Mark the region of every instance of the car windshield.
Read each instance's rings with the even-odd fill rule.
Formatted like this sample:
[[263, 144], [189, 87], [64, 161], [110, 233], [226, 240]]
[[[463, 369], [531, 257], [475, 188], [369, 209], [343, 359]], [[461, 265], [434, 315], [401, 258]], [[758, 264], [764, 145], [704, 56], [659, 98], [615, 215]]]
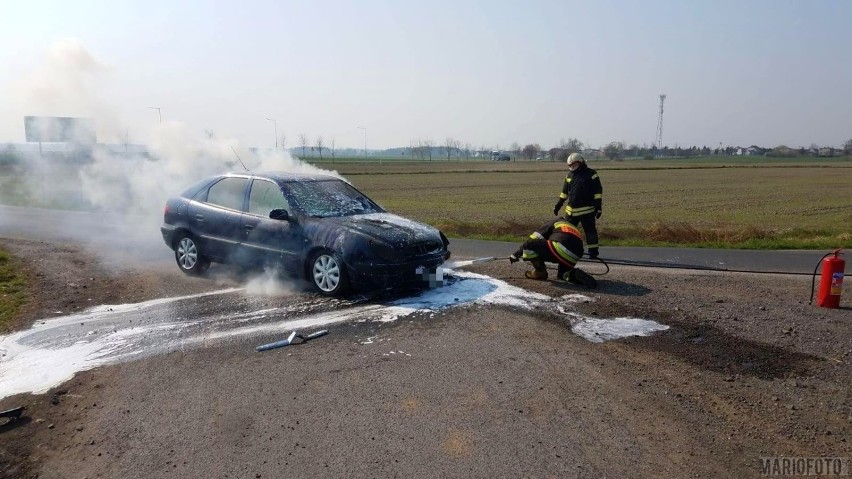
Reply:
[[291, 198], [306, 215], [316, 217], [347, 216], [351, 215], [384, 212], [379, 206], [347, 183], [339, 180], [327, 180], [323, 181], [291, 182], [286, 184], [286, 188], [289, 192]]

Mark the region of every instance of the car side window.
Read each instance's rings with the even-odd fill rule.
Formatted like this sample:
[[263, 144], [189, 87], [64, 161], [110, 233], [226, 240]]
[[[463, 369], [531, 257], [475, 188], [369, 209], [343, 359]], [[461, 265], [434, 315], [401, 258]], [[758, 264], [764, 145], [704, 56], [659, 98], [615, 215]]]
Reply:
[[284, 209], [292, 216], [293, 212], [287, 200], [278, 185], [270, 181], [253, 179], [249, 200], [248, 212], [268, 218], [270, 213], [274, 209]]
[[249, 181], [245, 178], [224, 178], [210, 187], [207, 197], [207, 203], [242, 211], [246, 183]]

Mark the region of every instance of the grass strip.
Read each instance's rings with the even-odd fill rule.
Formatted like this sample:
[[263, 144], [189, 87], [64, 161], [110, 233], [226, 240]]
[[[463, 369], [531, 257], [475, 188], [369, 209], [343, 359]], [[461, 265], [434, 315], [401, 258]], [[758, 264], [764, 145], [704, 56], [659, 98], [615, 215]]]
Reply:
[[12, 320], [19, 310], [25, 299], [25, 291], [26, 283], [23, 274], [20, 273], [18, 264], [8, 252], [0, 248], [0, 331], [8, 331]]

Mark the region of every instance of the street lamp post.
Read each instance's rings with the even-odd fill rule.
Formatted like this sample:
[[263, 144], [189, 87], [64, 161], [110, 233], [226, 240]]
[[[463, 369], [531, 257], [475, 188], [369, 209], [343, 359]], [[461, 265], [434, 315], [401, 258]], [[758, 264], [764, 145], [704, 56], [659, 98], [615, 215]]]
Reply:
[[278, 146], [277, 129], [277, 121], [276, 119], [266, 118], [266, 120], [271, 121], [272, 121], [274, 125], [275, 143], [275, 148], [277, 151]]
[[152, 109], [157, 110], [158, 114], [159, 123], [161, 124], [162, 122], [161, 112], [161, 108], [159, 107], [149, 107], [149, 109]]

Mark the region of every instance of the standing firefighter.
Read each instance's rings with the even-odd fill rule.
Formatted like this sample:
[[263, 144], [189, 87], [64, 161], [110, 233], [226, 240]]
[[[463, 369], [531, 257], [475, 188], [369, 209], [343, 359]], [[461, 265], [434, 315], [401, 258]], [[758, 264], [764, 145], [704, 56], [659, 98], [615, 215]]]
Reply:
[[581, 224], [585, 233], [589, 257], [597, 258], [599, 253], [598, 235], [595, 222], [602, 215], [602, 186], [597, 173], [587, 166], [582, 155], [578, 153], [572, 153], [568, 158], [567, 163], [570, 171], [565, 180], [562, 191], [554, 208], [554, 214], [558, 216], [562, 213], [567, 221], [576, 226]]
[[526, 278], [540, 280], [546, 280], [548, 276], [545, 262], [557, 263], [558, 267], [557, 274], [558, 279], [584, 285], [589, 288], [595, 288], [597, 284], [596, 280], [589, 274], [575, 267], [583, 252], [583, 243], [579, 230], [565, 219], [559, 218], [553, 222], [545, 224], [535, 232], [531, 234], [518, 251], [509, 257], [510, 262], [514, 263], [520, 260], [529, 261], [534, 269], [525, 273]]

